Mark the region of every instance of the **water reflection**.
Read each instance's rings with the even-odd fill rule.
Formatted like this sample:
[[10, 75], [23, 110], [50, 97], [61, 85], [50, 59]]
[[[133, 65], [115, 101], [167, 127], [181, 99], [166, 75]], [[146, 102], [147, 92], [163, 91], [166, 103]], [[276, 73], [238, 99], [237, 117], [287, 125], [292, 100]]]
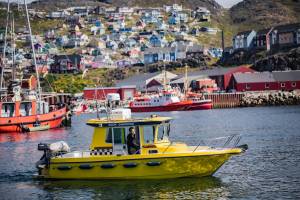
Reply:
[[66, 197], [71, 199], [73, 198], [77, 199], [81, 198], [102, 199], [199, 199], [202, 197], [208, 197], [215, 198], [228, 196], [229, 192], [218, 177], [205, 177], [203, 178], [190, 178], [172, 179], [164, 181], [158, 180], [128, 181], [63, 181], [39, 182], [39, 186], [43, 190], [51, 192], [53, 199]]
[[56, 140], [60, 140], [66, 138], [67, 133], [68, 135], [68, 130], [63, 128], [59, 128], [61, 129], [54, 129], [46, 131], [41, 131], [26, 133], [1, 133], [0, 136], [0, 143], [13, 142], [35, 141], [39, 141]]

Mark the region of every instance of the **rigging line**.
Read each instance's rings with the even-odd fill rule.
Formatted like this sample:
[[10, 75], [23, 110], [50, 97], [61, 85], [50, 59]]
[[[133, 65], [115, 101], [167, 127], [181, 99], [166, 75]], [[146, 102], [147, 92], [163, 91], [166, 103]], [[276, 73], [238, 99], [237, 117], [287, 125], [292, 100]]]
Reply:
[[[4, 70], [5, 66], [4, 67], [5, 63], [6, 52], [7, 40], [7, 36], [8, 28], [9, 20], [10, 4], [10, 0], [8, 0], [7, 3], [7, 14], [6, 25], [5, 32], [4, 41], [3, 54], [2, 58], [3, 60], [1, 68], [1, 74], [0, 87], [2, 90], [3, 86]], [[1, 92], [0, 95], [2, 94]]]
[[30, 21], [27, 5], [26, 0], [24, 0], [24, 4], [26, 13], [27, 23], [29, 31], [31, 45], [33, 56], [33, 60], [35, 68], [37, 78], [38, 88], [38, 99], [40, 103], [41, 100], [41, 91], [39, 75], [38, 70], [36, 59], [36, 56], [33, 42], [32, 33], [30, 22]]

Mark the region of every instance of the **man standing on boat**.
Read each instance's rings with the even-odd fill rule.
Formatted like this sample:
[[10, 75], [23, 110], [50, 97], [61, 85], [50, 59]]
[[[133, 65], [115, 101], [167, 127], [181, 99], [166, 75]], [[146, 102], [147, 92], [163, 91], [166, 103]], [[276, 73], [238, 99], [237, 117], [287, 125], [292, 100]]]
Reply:
[[130, 127], [129, 130], [129, 134], [127, 136], [127, 143], [128, 153], [131, 154], [136, 154], [138, 152], [139, 148], [138, 142], [137, 141], [134, 127]]

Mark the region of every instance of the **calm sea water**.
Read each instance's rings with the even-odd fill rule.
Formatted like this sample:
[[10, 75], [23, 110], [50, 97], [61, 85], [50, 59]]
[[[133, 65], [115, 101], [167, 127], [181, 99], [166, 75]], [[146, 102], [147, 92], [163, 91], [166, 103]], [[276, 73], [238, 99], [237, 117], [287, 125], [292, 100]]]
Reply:
[[88, 149], [92, 134], [92, 128], [86, 126], [84, 121], [96, 115], [82, 115], [73, 118], [73, 127], [67, 130], [63, 129], [25, 134], [0, 134], [0, 199], [137, 199], [300, 199], [300, 106], [291, 107], [273, 107], [226, 109], [203, 111], [160, 113], [164, 116], [170, 116], [174, 118], [171, 138], [192, 144], [196, 144], [202, 139], [212, 138], [236, 134], [242, 134], [241, 144], [245, 143], [249, 144], [249, 150], [243, 155], [234, 157], [228, 162], [212, 177], [200, 178], [186, 178], [167, 180], [127, 181], [40, 181], [36, 180], [32, 177], [36, 172], [34, 165], [42, 153], [37, 151], [37, 143], [42, 142], [54, 142], [62, 139], [69, 144], [73, 150]]

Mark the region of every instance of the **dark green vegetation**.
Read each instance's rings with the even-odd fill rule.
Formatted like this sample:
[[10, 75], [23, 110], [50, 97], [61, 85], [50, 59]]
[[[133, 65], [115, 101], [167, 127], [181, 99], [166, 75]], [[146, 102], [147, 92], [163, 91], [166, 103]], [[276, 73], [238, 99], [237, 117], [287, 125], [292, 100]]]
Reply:
[[300, 0], [245, 0], [230, 8], [230, 17], [232, 21], [232, 25], [237, 27], [241, 31], [252, 29], [261, 29], [270, 27], [281, 24], [294, 23], [300, 21]]
[[86, 87], [90, 87], [101, 86], [106, 87], [113, 86], [116, 80], [121, 80], [135, 73], [135, 69], [94, 69], [88, 71], [83, 75], [82, 73], [78, 74], [49, 74], [41, 79], [43, 89], [46, 91], [64, 92], [71, 93], [76, 93], [81, 92]]

